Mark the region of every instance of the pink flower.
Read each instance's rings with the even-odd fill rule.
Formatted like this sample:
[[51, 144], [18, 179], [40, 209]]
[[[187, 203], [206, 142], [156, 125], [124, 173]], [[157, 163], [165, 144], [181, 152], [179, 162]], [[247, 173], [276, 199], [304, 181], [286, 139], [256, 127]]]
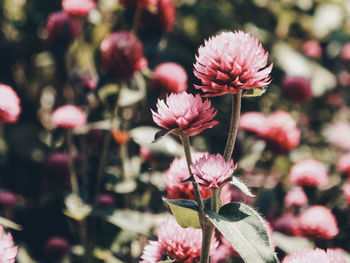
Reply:
[[158, 65], [154, 70], [151, 81], [151, 87], [155, 89], [165, 91], [170, 93], [172, 92], [176, 93], [180, 93], [186, 91], [187, 87], [187, 74], [183, 67], [176, 63], [169, 62], [167, 63], [163, 63]]
[[301, 234], [299, 219], [299, 217], [288, 213], [289, 214], [284, 214], [275, 220], [274, 220], [273, 224], [274, 230], [283, 233], [287, 235], [296, 236], [300, 236]]
[[301, 207], [307, 204], [308, 203], [308, 199], [306, 195], [302, 189], [298, 187], [296, 187], [289, 191], [288, 191], [284, 199], [284, 205], [287, 207]]
[[302, 212], [300, 216], [300, 228], [303, 236], [314, 239], [331, 239], [336, 236], [339, 232], [337, 225], [337, 222], [335, 217], [329, 209], [323, 206], [317, 205], [310, 207]]
[[160, 25], [164, 32], [167, 33], [171, 32], [176, 22], [176, 9], [173, 0], [158, 0], [157, 5], [157, 9], [158, 11], [156, 15]]
[[339, 252], [329, 249], [327, 249], [327, 252], [319, 248], [312, 249], [308, 248], [304, 248], [303, 250], [294, 252], [283, 259], [282, 263], [308, 263], [312, 262], [323, 263], [346, 263], [346, 262], [342, 257]]
[[286, 97], [292, 101], [298, 103], [302, 103], [312, 99], [313, 95], [311, 85], [311, 80], [307, 78], [301, 77], [289, 76], [287, 76], [283, 78], [282, 85], [282, 90]]
[[86, 123], [87, 118], [85, 112], [80, 109], [77, 107], [73, 105], [65, 105], [56, 109], [53, 113], [51, 117], [52, 123], [55, 128], [65, 128], [67, 129], [82, 128]]
[[243, 114], [242, 114], [240, 118], [239, 124], [239, 128], [247, 131], [255, 133], [260, 136], [264, 136], [263, 135], [268, 133], [269, 125], [268, 127], [267, 119], [262, 113], [258, 112], [247, 112]]
[[348, 153], [342, 156], [341, 157], [339, 160], [337, 164], [337, 170], [342, 173], [347, 174], [349, 177], [350, 175], [350, 152], [348, 152]]
[[116, 201], [115, 197], [112, 194], [106, 193], [102, 194], [100, 194], [97, 199], [97, 204], [95, 205], [99, 208], [106, 209], [110, 209], [114, 207], [116, 202]]
[[80, 21], [74, 18], [69, 16], [66, 12], [60, 11], [59, 12], [55, 12], [50, 14], [47, 21], [46, 28], [48, 35], [48, 41], [51, 42], [55, 41], [57, 39], [64, 40], [75, 39], [79, 34], [81, 30], [81, 28]]
[[20, 100], [16, 93], [10, 86], [2, 84], [0, 84], [0, 125], [4, 124], [5, 123], [12, 123], [16, 122], [21, 111], [20, 102]]
[[125, 5], [129, 7], [134, 7], [146, 9], [150, 7], [155, 7], [158, 0], [120, 0], [119, 3], [123, 5]]
[[13, 192], [7, 191], [5, 191], [0, 193], [0, 208], [13, 208], [15, 207], [17, 202], [17, 198], [15, 194]]
[[346, 43], [342, 48], [341, 53], [341, 58], [344, 60], [349, 61], [350, 59], [350, 43]]
[[350, 205], [350, 182], [348, 181], [347, 183], [343, 185], [343, 192], [345, 197], [348, 204]]
[[199, 47], [198, 52], [194, 66], [195, 70], [194, 73], [196, 77], [200, 79], [203, 85], [194, 87], [206, 92], [205, 96], [218, 96], [226, 94], [233, 94], [242, 89], [250, 89], [265, 86], [270, 83], [270, 74], [273, 65], [267, 66], [268, 53], [263, 49], [261, 44], [257, 39], [241, 31], [236, 32], [224, 32], [205, 40], [204, 45]]
[[123, 81], [129, 80], [135, 72], [140, 70], [147, 65], [147, 61], [143, 55], [143, 46], [139, 39], [133, 34], [129, 32], [123, 31], [119, 31], [111, 34], [104, 38], [101, 44], [100, 48], [101, 56], [101, 60], [103, 68], [110, 74], [118, 80]]
[[331, 125], [329, 129], [328, 130], [328, 138], [331, 144], [341, 149], [348, 150], [350, 150], [350, 123], [346, 122], [338, 122], [336, 123]]
[[6, 234], [4, 231], [3, 225], [2, 227], [0, 224], [0, 262], [3, 263], [14, 263], [17, 253], [17, 246], [14, 246], [13, 239], [11, 233], [9, 232]]
[[165, 252], [165, 248], [163, 244], [161, 242], [157, 241], [149, 241], [149, 242], [144, 248], [143, 253], [141, 257], [142, 261], [139, 262], [142, 263], [151, 263], [160, 262], [163, 258], [163, 253]]
[[233, 173], [236, 167], [234, 164], [232, 159], [226, 162], [222, 155], [218, 154], [214, 155], [210, 154], [204, 154], [203, 156], [193, 163], [192, 168], [193, 174], [195, 179], [199, 185], [213, 189], [217, 189], [221, 187], [224, 183], [230, 181]]
[[51, 236], [46, 242], [45, 248], [44, 249], [45, 253], [49, 258], [57, 260], [58, 259], [60, 259], [66, 255], [70, 252], [70, 243], [64, 237], [58, 236]]
[[297, 163], [293, 165], [290, 171], [289, 176], [290, 179], [294, 184], [304, 186], [313, 186], [315, 187], [321, 185], [326, 185], [328, 182], [328, 176], [327, 171], [323, 164], [313, 159], [307, 159], [309, 160], [304, 160]]
[[[338, 79], [339, 84], [342, 86], [347, 87], [345, 86], [350, 86], [350, 73], [346, 71], [341, 71], [338, 75], [337, 77]], [[339, 94], [338, 92], [337, 94]]]
[[322, 55], [322, 48], [318, 42], [313, 40], [308, 40], [310, 41], [305, 42], [303, 46], [303, 51], [305, 55], [311, 58], [316, 58], [316, 59], [321, 57]]
[[150, 150], [146, 147], [141, 146], [139, 152], [141, 159], [147, 162], [150, 162], [155, 160], [155, 157]]
[[346, 263], [348, 262], [344, 259], [342, 255], [343, 249], [339, 248], [330, 248], [332, 249], [327, 249], [326, 253], [330, 261], [330, 263]]
[[92, 0], [63, 0], [62, 3], [62, 9], [67, 13], [74, 16], [80, 17], [84, 17], [88, 15], [91, 10], [95, 8], [96, 5], [94, 1]]
[[203, 102], [199, 94], [194, 96], [185, 92], [178, 94], [173, 93], [167, 96], [165, 101], [159, 99], [157, 105], [158, 113], [151, 110], [154, 122], [168, 131], [173, 130], [177, 134], [182, 133], [191, 136], [197, 135], [207, 128], [211, 128], [219, 123], [213, 120], [217, 112], [211, 106], [211, 102], [207, 100]]

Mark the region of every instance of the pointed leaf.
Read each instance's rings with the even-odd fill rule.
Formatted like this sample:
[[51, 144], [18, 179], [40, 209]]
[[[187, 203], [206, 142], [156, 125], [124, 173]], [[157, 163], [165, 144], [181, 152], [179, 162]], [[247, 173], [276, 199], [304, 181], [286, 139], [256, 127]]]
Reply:
[[233, 177], [231, 182], [230, 183], [235, 186], [244, 194], [250, 197], [254, 197], [256, 196], [252, 194], [247, 186], [240, 180], [236, 177]]
[[242, 95], [244, 96], [242, 97], [257, 97], [263, 95], [265, 92], [266, 91], [264, 87], [257, 87], [259, 88], [250, 89], [246, 89], [244, 90]]
[[215, 226], [226, 238], [231, 244], [246, 263], [277, 263], [279, 262], [275, 254], [270, 247], [269, 240], [265, 224], [262, 219], [256, 211], [247, 205], [242, 203], [230, 203], [222, 206], [218, 214], [213, 211], [209, 210], [206, 212], [210, 220]]
[[173, 129], [171, 130], [161, 130], [157, 132], [156, 133], [154, 137], [154, 140], [151, 142], [154, 143], [158, 141], [164, 137], [165, 136], [169, 134], [175, 130]]
[[3, 227], [17, 230], [22, 230], [22, 226], [17, 224], [14, 222], [6, 218], [2, 217], [0, 217], [0, 225], [5, 226]]

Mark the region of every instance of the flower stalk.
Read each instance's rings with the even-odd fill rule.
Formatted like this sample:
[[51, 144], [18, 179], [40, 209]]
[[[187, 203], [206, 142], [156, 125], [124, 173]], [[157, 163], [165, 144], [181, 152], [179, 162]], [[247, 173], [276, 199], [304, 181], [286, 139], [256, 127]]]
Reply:
[[79, 197], [79, 190], [78, 181], [74, 168], [72, 153], [73, 149], [73, 142], [72, 129], [67, 129], [66, 133], [67, 147], [68, 162], [70, 177], [70, 179], [72, 190], [73, 195]]

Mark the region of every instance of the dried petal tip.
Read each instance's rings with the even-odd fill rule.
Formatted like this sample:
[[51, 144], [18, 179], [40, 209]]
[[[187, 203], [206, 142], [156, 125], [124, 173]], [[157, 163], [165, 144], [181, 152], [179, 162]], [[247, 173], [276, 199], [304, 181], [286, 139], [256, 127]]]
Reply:
[[220, 154], [213, 155], [211, 154], [205, 154], [195, 162], [192, 166], [194, 177], [198, 184], [202, 186], [207, 187], [214, 189], [218, 189], [226, 182], [230, 180], [234, 171], [236, 167], [234, 164], [232, 159], [227, 162], [225, 160]]
[[211, 102], [207, 100], [203, 102], [199, 94], [194, 96], [185, 92], [178, 94], [173, 93], [166, 97], [165, 101], [163, 100], [158, 100], [157, 107], [157, 112], [152, 111], [151, 109], [154, 122], [168, 131], [173, 130], [177, 133], [179, 132], [191, 136], [197, 135], [207, 128], [211, 128], [218, 124], [218, 122], [213, 120], [217, 112], [211, 106]]
[[14, 263], [17, 253], [17, 246], [14, 246], [13, 239], [11, 233], [9, 232], [6, 234], [4, 231], [3, 225], [2, 227], [0, 224], [0, 262], [3, 263]]
[[60, 107], [54, 111], [51, 118], [53, 126], [57, 128], [64, 128], [68, 129], [81, 128], [85, 125], [87, 119], [86, 115], [82, 110], [77, 107], [73, 105], [66, 105]]
[[204, 42], [204, 46], [199, 47], [196, 59], [194, 75], [201, 80], [203, 85], [195, 88], [199, 88], [206, 93], [205, 96], [218, 96], [226, 94], [234, 94], [243, 89], [249, 89], [266, 86], [270, 83], [270, 75], [273, 65], [267, 66], [268, 54], [262, 47], [261, 43], [257, 39], [246, 33], [239, 31], [237, 32], [224, 32], [210, 38]]
[[5, 123], [12, 123], [16, 122], [21, 111], [20, 103], [20, 99], [18, 97], [16, 92], [9, 86], [2, 84], [0, 84], [0, 125], [4, 124]]

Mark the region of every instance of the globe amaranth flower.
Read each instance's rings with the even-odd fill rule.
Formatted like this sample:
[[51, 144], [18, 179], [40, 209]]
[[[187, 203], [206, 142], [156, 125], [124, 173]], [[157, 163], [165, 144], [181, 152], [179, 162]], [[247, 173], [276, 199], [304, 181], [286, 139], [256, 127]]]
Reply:
[[9, 232], [6, 234], [4, 231], [3, 225], [2, 227], [0, 224], [0, 262], [3, 263], [14, 263], [17, 253], [17, 246], [14, 246], [13, 239], [11, 233]]
[[313, 239], [331, 239], [336, 236], [339, 232], [337, 225], [337, 222], [335, 217], [329, 209], [323, 206], [317, 205], [309, 207], [300, 214], [300, 228], [303, 236]]
[[195, 181], [200, 185], [204, 187], [208, 187], [212, 189], [217, 189], [221, 187], [225, 183], [231, 180], [234, 171], [236, 167], [234, 164], [232, 159], [226, 162], [223, 156], [219, 154], [214, 155], [212, 154], [205, 154], [195, 161], [191, 166]]
[[350, 176], [350, 152], [342, 156], [341, 157], [338, 161], [337, 166], [337, 170], [342, 173], [347, 175]]
[[8, 191], [4, 191], [0, 193], [0, 208], [10, 208], [10, 209], [15, 207], [17, 202], [17, 198], [15, 194], [12, 192]]
[[74, 16], [80, 17], [84, 17], [88, 15], [90, 11], [94, 9], [96, 5], [94, 1], [92, 0], [63, 0], [62, 3], [62, 9], [67, 13]]
[[273, 221], [273, 226], [274, 230], [291, 236], [301, 236], [301, 232], [300, 228], [299, 217], [290, 213], [286, 213], [288, 214], [283, 214], [279, 217]]
[[[157, 262], [164, 257], [168, 257], [176, 262], [190, 263], [199, 261], [201, 251], [202, 235], [202, 230], [188, 227], [189, 228], [184, 228], [180, 227], [174, 218], [171, 218], [159, 226], [157, 234], [158, 238], [158, 242], [151, 241], [149, 245], [145, 247], [145, 251], [141, 257], [143, 259], [142, 263], [153, 263]], [[213, 237], [210, 249], [210, 254], [212, 254], [217, 244]]]
[[285, 207], [301, 207], [307, 204], [308, 203], [308, 199], [305, 193], [302, 189], [303, 188], [296, 187], [289, 191], [288, 191], [284, 199], [284, 203]]
[[323, 263], [346, 263], [346, 262], [339, 252], [336, 251], [332, 249], [327, 249], [327, 251], [325, 251], [319, 248], [312, 249], [310, 248], [304, 248], [303, 250], [294, 252], [292, 254], [288, 255], [283, 259], [282, 263], [308, 263], [312, 262]]
[[339, 148], [345, 150], [350, 150], [350, 123], [345, 121], [343, 122], [339, 122], [329, 125], [331, 126], [327, 129], [326, 134], [330, 143]]
[[173, 93], [167, 96], [165, 100], [158, 100], [157, 107], [157, 112], [151, 110], [154, 122], [168, 131], [174, 130], [177, 135], [182, 133], [189, 136], [197, 135], [207, 128], [211, 128], [219, 123], [213, 120], [217, 112], [211, 106], [211, 102], [207, 100], [203, 102], [201, 97], [197, 94], [196, 96], [185, 92], [178, 94]]
[[293, 165], [290, 171], [289, 176], [290, 180], [296, 185], [305, 186], [313, 186], [313, 187], [325, 185], [328, 183], [328, 176], [327, 171], [323, 164], [313, 159], [306, 159], [308, 160], [303, 160]]
[[134, 73], [140, 70], [147, 65], [147, 61], [143, 55], [143, 46], [139, 39], [132, 33], [124, 31], [118, 31], [120, 32], [115, 32], [105, 37], [101, 44], [100, 48], [101, 60], [103, 68], [111, 75], [116, 79], [120, 81], [127, 81], [132, 77]]
[[72, 40], [76, 38], [79, 34], [81, 30], [81, 26], [80, 21], [72, 17], [67, 13], [62, 11], [58, 11], [50, 14], [47, 20], [46, 29], [48, 36], [47, 35], [48, 40], [50, 43], [57, 40], [65, 41], [66, 40]]
[[70, 252], [70, 248], [71, 246], [68, 240], [63, 237], [59, 236], [52, 236], [47, 240], [45, 245], [44, 252], [48, 258], [55, 259], [60, 259], [62, 258]]
[[0, 84], [0, 125], [4, 124], [5, 123], [12, 123], [16, 122], [21, 111], [20, 102], [20, 100], [16, 93], [10, 86], [2, 84]]
[[158, 1], [159, 0], [120, 0], [119, 3], [128, 7], [136, 7], [141, 9], [154, 8], [156, 5]]
[[285, 96], [290, 100], [297, 103], [302, 103], [312, 99], [313, 95], [311, 85], [311, 80], [307, 78], [303, 77], [293, 76], [287, 76], [283, 78], [282, 83], [282, 90]]
[[52, 123], [55, 128], [64, 128], [68, 129], [81, 128], [86, 124], [87, 118], [86, 114], [79, 108], [73, 105], [65, 105], [58, 108], [53, 112], [51, 117]]
[[263, 135], [268, 133], [268, 125], [266, 117], [261, 113], [259, 112], [246, 112], [241, 115], [239, 123], [239, 128], [250, 132], [255, 133], [260, 136], [264, 136]]
[[313, 40], [308, 40], [310, 41], [305, 42], [302, 48], [304, 54], [309, 57], [312, 58], [318, 59], [319, 58], [322, 56], [322, 48], [318, 42]]
[[350, 204], [350, 183], [349, 181], [343, 185], [343, 192], [346, 200], [349, 206]]
[[154, 89], [171, 93], [171, 92], [176, 93], [181, 93], [187, 90], [187, 78], [188, 80], [187, 74], [183, 67], [176, 63], [168, 62], [164, 63], [158, 65], [154, 70], [152, 76], [151, 83], [151, 87]]
[[261, 43], [257, 39], [246, 33], [240, 31], [236, 32], [224, 32], [205, 40], [204, 45], [199, 47], [198, 52], [194, 66], [195, 70], [194, 73], [196, 77], [200, 79], [203, 85], [195, 87], [205, 92], [205, 96], [218, 96], [226, 94], [234, 94], [243, 89], [250, 89], [265, 86], [270, 83], [270, 75], [273, 65], [267, 66], [268, 54], [262, 47]]

